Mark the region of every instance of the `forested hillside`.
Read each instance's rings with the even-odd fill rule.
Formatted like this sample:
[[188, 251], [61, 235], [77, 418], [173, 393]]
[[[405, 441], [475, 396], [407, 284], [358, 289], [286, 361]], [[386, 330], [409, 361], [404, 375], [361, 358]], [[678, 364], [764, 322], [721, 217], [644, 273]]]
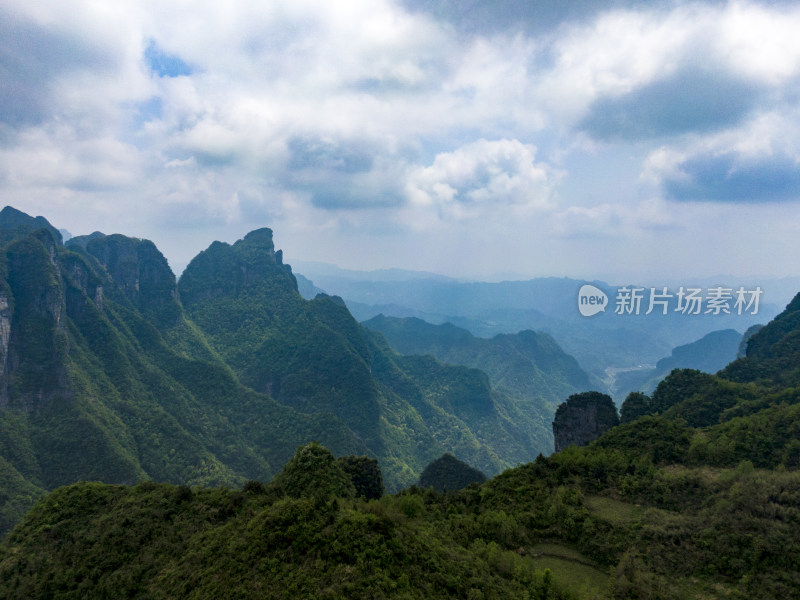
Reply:
[[195, 325], [185, 319], [175, 291], [175, 279], [163, 257], [150, 242], [116, 235], [77, 241], [64, 249], [47, 229], [38, 229], [11, 240], [2, 250], [2, 329], [0, 396], [0, 467], [3, 478], [0, 531], [7, 531], [43, 491], [84, 479], [131, 484], [144, 479], [194, 485], [238, 485], [250, 478], [268, 479], [281, 468], [298, 444], [316, 438], [340, 453], [363, 453], [367, 447], [333, 414], [302, 414], [240, 384], [230, 368], [215, 353]]
[[623, 406], [623, 422], [583, 448], [572, 446], [458, 491], [445, 493], [413, 487], [372, 501], [358, 496], [352, 479], [332, 454], [319, 445], [302, 446], [280, 475], [267, 485], [251, 480], [239, 490], [142, 483], [132, 486], [77, 484], [57, 490], [38, 503], [0, 547], [0, 584], [10, 598], [41, 598], [120, 594], [152, 598], [178, 597], [523, 598], [791, 598], [800, 594], [800, 443], [800, 393], [791, 374], [797, 354], [797, 300], [751, 340], [747, 355], [716, 376], [690, 370], [674, 370], [650, 396], [630, 397]]
[[337, 454], [363, 454], [379, 459], [388, 489], [395, 490], [415, 482], [427, 463], [448, 451], [491, 475], [549, 450], [548, 419], [522, 410], [510, 396], [492, 388], [487, 376], [478, 370], [444, 365], [429, 357], [405, 358], [393, 352], [380, 335], [362, 328], [338, 299], [322, 296], [308, 302], [299, 295], [294, 276], [274, 246], [270, 229], [256, 230], [233, 245], [216, 242], [194, 259], [178, 283], [161, 252], [150, 241], [98, 232], [62, 243], [60, 234], [42, 217], [34, 218], [8, 207], [0, 213], [0, 430], [0, 535], [8, 530], [43, 492], [84, 479], [127, 485], [146, 480], [176, 484], [238, 486], [250, 479], [271, 480], [299, 445], [316, 439]]
[[382, 337], [361, 327], [339, 299], [322, 295], [308, 302], [299, 295], [291, 269], [282, 264], [282, 255], [274, 250], [271, 230], [259, 229], [232, 245], [216, 242], [190, 262], [177, 287], [188, 317], [203, 331], [212, 346], [245, 385], [303, 413], [330, 413], [346, 424], [380, 462], [391, 490], [414, 482], [426, 463], [448, 450], [491, 474], [529, 459], [550, 447], [545, 415], [528, 413], [504, 393], [493, 390], [485, 374], [474, 369], [444, 365], [429, 357], [402, 357], [393, 352]]
[[567, 395], [590, 389], [590, 379], [573, 357], [564, 352], [550, 335], [528, 330], [513, 334], [499, 334], [489, 339], [476, 337], [467, 330], [448, 323], [435, 325], [416, 318], [399, 318], [380, 315], [362, 323], [366, 327], [382, 333], [394, 349], [403, 354], [429, 354], [446, 363], [470, 366], [485, 371], [495, 387], [527, 402], [529, 409], [543, 411], [550, 416], [555, 408]]

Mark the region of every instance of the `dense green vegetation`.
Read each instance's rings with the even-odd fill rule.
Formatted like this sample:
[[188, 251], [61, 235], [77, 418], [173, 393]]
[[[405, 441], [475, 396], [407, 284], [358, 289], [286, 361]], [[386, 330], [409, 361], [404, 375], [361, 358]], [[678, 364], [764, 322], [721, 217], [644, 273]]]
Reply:
[[528, 330], [513, 335], [501, 334], [489, 339], [475, 337], [468, 331], [449, 323], [434, 325], [416, 318], [397, 318], [380, 315], [362, 323], [365, 327], [381, 333], [396, 351], [406, 355], [431, 355], [445, 363], [477, 368], [485, 372], [492, 387], [498, 392], [507, 411], [519, 413], [513, 420], [525, 429], [525, 436], [535, 451], [529, 458], [552, 447], [551, 417], [556, 407], [566, 396], [590, 389], [590, 379], [573, 357], [565, 353], [549, 335]]
[[240, 384], [231, 369], [216, 354], [197, 327], [183, 317], [175, 291], [175, 279], [162, 255], [148, 242], [117, 236], [95, 236], [86, 243], [61, 247], [45, 228], [10, 241], [0, 252], [3, 275], [2, 289], [7, 340], [0, 350], [0, 458], [0, 473], [5, 483], [0, 501], [0, 533], [6, 533], [43, 491], [81, 479], [130, 484], [145, 479], [193, 485], [238, 485], [253, 478], [268, 479], [280, 469], [297, 445], [315, 438], [342, 454], [364, 454], [368, 448], [333, 414], [302, 414]]
[[620, 423], [615, 404], [610, 396], [596, 391], [591, 391], [571, 395], [556, 410], [552, 425], [554, 434], [555, 449], [558, 451], [572, 445], [584, 446]]
[[337, 460], [340, 466], [349, 477], [355, 489], [356, 495], [368, 500], [380, 498], [385, 492], [382, 473], [377, 460], [366, 456], [355, 456], [351, 455], [339, 457]]
[[395, 350], [403, 354], [431, 354], [443, 362], [479, 368], [486, 372], [494, 386], [533, 406], [537, 402], [548, 409], [548, 413], [569, 394], [589, 390], [590, 380], [573, 357], [565, 353], [549, 335], [528, 330], [515, 334], [499, 334], [490, 339], [476, 337], [466, 330], [451, 324], [433, 325], [416, 318], [397, 318], [380, 315], [362, 323], [367, 327], [383, 334]]
[[[361, 328], [337, 299], [323, 296], [308, 302], [297, 295], [293, 277], [263, 229], [232, 245], [215, 243], [195, 260], [177, 294], [167, 266], [147, 242], [100, 234], [63, 248], [47, 229], [26, 230], [25, 222], [0, 250], [0, 342], [0, 526], [13, 529], [0, 544], [0, 596], [11, 598], [602, 598], [793, 598], [800, 593], [800, 296], [749, 340], [747, 354], [716, 375], [688, 369], [672, 371], [650, 395], [630, 394], [623, 405], [621, 422], [590, 443], [502, 470], [527, 451], [520, 414], [481, 370], [444, 365], [431, 356], [398, 356], [381, 335]], [[425, 466], [452, 449], [436, 466], [462, 461], [494, 477], [464, 486], [421, 481], [411, 487]], [[572, 396], [572, 405], [616, 424], [611, 398], [595, 392]]]
[[[131, 597], [324, 598], [792, 598], [800, 587], [796, 565], [800, 557], [800, 476], [796, 471], [755, 469], [747, 460], [729, 470], [660, 463], [606, 441], [602, 444], [568, 450], [512, 470], [458, 492], [441, 493], [417, 488], [376, 500], [357, 499], [340, 466], [324, 448], [313, 445], [300, 448], [283, 473], [270, 484], [248, 482], [241, 491], [145, 483], [130, 487], [83, 483], [61, 488], [38, 503], [0, 547], [0, 586], [9, 598]], [[634, 436], [652, 440], [652, 422]]]
[[451, 454], [444, 454], [443, 456], [429, 464], [421, 474], [419, 482], [419, 486], [423, 488], [430, 488], [440, 492], [459, 490], [464, 488], [473, 483], [480, 483], [486, 480], [486, 476], [478, 470], [459, 460]]
[[753, 382], [772, 387], [779, 386], [793, 386], [800, 385], [800, 294], [792, 300], [785, 310], [766, 326], [760, 329], [749, 338], [747, 344], [746, 356], [733, 362], [721, 372], [722, 376], [733, 381]]
[[252, 232], [232, 245], [215, 242], [188, 265], [177, 286], [187, 317], [202, 331], [215, 353], [227, 363], [245, 386], [268, 395], [304, 414], [332, 414], [362, 440], [369, 454], [380, 462], [387, 489], [395, 491], [414, 482], [426, 464], [448, 450], [489, 474], [528, 460], [550, 447], [549, 437], [540, 434], [547, 419], [493, 388], [485, 374], [474, 369], [444, 365], [430, 357], [402, 357], [393, 351], [382, 336], [360, 326], [340, 299], [320, 295], [310, 302], [299, 296], [294, 276], [274, 249], [271, 230], [263, 229]]
[[270, 229], [255, 230], [233, 245], [215, 242], [190, 263], [179, 283], [156, 247], [150, 241], [97, 232], [62, 243], [60, 235], [47, 221], [7, 208], [0, 212], [0, 475], [0, 536], [4, 535], [43, 492], [83, 479], [130, 485], [148, 479], [176, 484], [239, 486], [250, 479], [267, 481], [279, 472], [297, 446], [316, 439], [339, 456], [354, 455], [380, 461], [381, 485], [365, 480], [359, 493], [371, 498], [377, 488], [395, 491], [415, 482], [427, 463], [449, 451], [490, 474], [529, 460], [549, 448], [547, 440], [530, 434], [546, 421], [493, 388], [483, 372], [444, 365], [429, 357], [400, 357], [380, 335], [359, 326], [339, 299], [321, 296], [310, 302], [299, 296], [294, 275], [274, 248]]

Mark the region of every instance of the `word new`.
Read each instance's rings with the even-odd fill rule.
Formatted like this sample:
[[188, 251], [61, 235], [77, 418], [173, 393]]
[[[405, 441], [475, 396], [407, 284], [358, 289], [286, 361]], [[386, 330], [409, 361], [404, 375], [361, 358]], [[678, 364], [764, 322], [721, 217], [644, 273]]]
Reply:
[[604, 312], [608, 301], [608, 297], [601, 289], [589, 284], [584, 284], [579, 291], [578, 300], [578, 306], [580, 313], [584, 316], [591, 316], [600, 312]]

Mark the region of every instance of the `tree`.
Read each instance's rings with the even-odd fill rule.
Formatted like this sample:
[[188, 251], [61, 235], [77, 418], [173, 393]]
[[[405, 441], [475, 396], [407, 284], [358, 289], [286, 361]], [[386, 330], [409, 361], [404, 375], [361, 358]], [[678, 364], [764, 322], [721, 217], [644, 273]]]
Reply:
[[624, 424], [634, 421], [640, 417], [650, 413], [650, 399], [646, 394], [639, 392], [630, 392], [622, 403], [620, 411], [620, 423]]
[[422, 488], [432, 487], [437, 491], [449, 491], [462, 489], [472, 483], [480, 483], [486, 480], [486, 476], [482, 472], [459, 460], [451, 454], [447, 453], [440, 458], [430, 463], [424, 470], [420, 477], [419, 484]]
[[383, 477], [377, 460], [366, 456], [360, 456], [350, 455], [337, 458], [337, 461], [343, 470], [350, 478], [355, 489], [356, 495], [368, 499], [378, 499], [383, 495], [384, 491]]
[[316, 442], [312, 442], [304, 446], [299, 447], [295, 454], [285, 466], [283, 470], [274, 480], [274, 484], [283, 490], [288, 495], [296, 498], [305, 497], [321, 498], [326, 499], [333, 496], [338, 497], [355, 497], [355, 489], [349, 477], [345, 472], [329, 450]]

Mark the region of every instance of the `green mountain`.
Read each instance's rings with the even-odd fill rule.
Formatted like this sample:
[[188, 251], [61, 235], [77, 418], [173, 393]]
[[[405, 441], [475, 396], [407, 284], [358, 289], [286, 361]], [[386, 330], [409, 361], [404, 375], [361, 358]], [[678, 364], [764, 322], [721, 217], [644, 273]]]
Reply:
[[342, 469], [324, 448], [312, 445], [300, 448], [281, 475], [268, 485], [248, 484], [243, 490], [195, 488], [145, 482], [132, 487], [82, 483], [60, 488], [39, 502], [0, 546], [0, 587], [8, 598], [111, 597], [172, 598], [506, 598], [563, 599], [634, 598], [768, 599], [796, 597], [800, 589], [800, 534], [797, 527], [800, 478], [797, 470], [756, 468], [745, 458], [731, 468], [712, 467], [692, 456], [693, 441], [714, 429], [691, 429], [682, 421], [658, 415], [613, 428], [588, 447], [566, 449], [457, 492], [444, 493], [415, 488], [376, 500], [357, 499]]
[[[745, 460], [762, 469], [797, 468], [800, 464], [800, 389], [798, 344], [800, 329], [800, 293], [781, 314], [755, 334], [748, 343], [747, 356], [734, 361], [716, 375], [689, 369], [672, 371], [658, 386], [651, 397], [632, 393], [622, 406], [623, 413], [643, 415], [657, 415], [681, 426], [687, 437], [679, 452], [682, 461], [719, 467], [731, 467]], [[628, 403], [635, 406], [634, 410], [625, 411]]]
[[730, 365], [720, 374], [724, 377], [736, 381], [762, 383], [766, 385], [796, 386], [800, 384], [800, 294], [798, 294], [782, 313], [765, 326], [754, 333], [748, 339], [745, 357], [737, 360]]
[[295, 278], [274, 247], [270, 229], [256, 230], [232, 245], [215, 242], [191, 262], [178, 283], [163, 256], [150, 241], [99, 233], [73, 238], [64, 246], [58, 233], [41, 217], [33, 218], [8, 208], [0, 213], [0, 304], [0, 522], [0, 535], [9, 530], [41, 493], [82, 479], [129, 485], [144, 480], [193, 485], [239, 485], [250, 479], [271, 480], [299, 445], [316, 439], [338, 455], [366, 455], [379, 460], [387, 489], [396, 490], [415, 482], [427, 463], [448, 451], [491, 475], [532, 458], [548, 446], [529, 434], [536, 421], [494, 388], [479, 370], [444, 365], [429, 357], [408, 358], [395, 354], [381, 336], [358, 325], [340, 300], [322, 295], [308, 302], [299, 295]]
[[[587, 447], [574, 447], [503, 473], [477, 487], [445, 494], [416, 489], [370, 502], [352, 499], [352, 491], [320, 497], [316, 490], [335, 490], [341, 477], [329, 458], [315, 485], [304, 483], [305, 494], [288, 493], [280, 477], [261, 493], [181, 489], [164, 486], [121, 488], [80, 485], [61, 489], [39, 504], [0, 548], [0, 580], [20, 597], [46, 597], [56, 589], [102, 592], [116, 586], [132, 595], [210, 597], [224, 593], [272, 597], [439, 598], [762, 598], [795, 597], [800, 591], [800, 535], [796, 526], [800, 493], [800, 394], [790, 377], [799, 326], [791, 324], [800, 301], [794, 301], [749, 344], [747, 357], [715, 376], [695, 370], [674, 370], [644, 402], [644, 416], [611, 429]], [[108, 534], [108, 546], [97, 546], [98, 531], [129, 516], [129, 526]], [[152, 533], [165, 517], [171, 515], [158, 552], [152, 552]], [[293, 469], [285, 476], [293, 481], [318, 468]]]
[[499, 334], [490, 339], [474, 337], [469, 331], [448, 323], [434, 325], [417, 318], [399, 318], [380, 315], [362, 323], [365, 327], [380, 332], [395, 350], [406, 355], [431, 355], [445, 363], [478, 368], [486, 373], [493, 388], [503, 396], [508, 410], [518, 413], [517, 424], [526, 428], [526, 436], [536, 441], [535, 454], [552, 452], [553, 440], [550, 426], [556, 407], [566, 396], [590, 389], [590, 378], [580, 367], [575, 359], [564, 352], [550, 335], [527, 330], [516, 334]]
[[274, 248], [271, 231], [262, 228], [232, 245], [216, 242], [187, 265], [177, 288], [188, 318], [203, 332], [213, 349], [229, 365], [243, 384], [305, 414], [332, 414], [346, 424], [380, 462], [389, 490], [412, 484], [427, 463], [448, 450], [492, 474], [546, 451], [547, 443], [528, 435], [536, 417], [527, 416], [505, 396], [493, 390], [487, 377], [478, 370], [444, 365], [429, 357], [403, 357], [390, 350], [383, 337], [360, 326], [339, 298], [320, 295], [308, 302], [299, 295], [295, 277]]
[[56, 229], [42, 216], [33, 217], [10, 206], [5, 206], [0, 213], [0, 243], [5, 243], [19, 237], [23, 237], [28, 234], [41, 229], [46, 229], [57, 244], [62, 244], [62, 234]]
[[335, 416], [328, 414], [302, 414], [240, 384], [194, 324], [185, 319], [177, 294], [175, 278], [153, 243], [121, 236], [97, 236], [84, 245], [79, 241], [64, 248], [46, 228], [16, 235], [0, 252], [2, 275], [0, 286], [0, 475], [5, 483], [0, 500], [0, 531], [7, 531], [39, 493], [82, 479], [131, 484], [144, 479], [196, 485], [235, 485], [252, 478], [269, 479], [287, 461], [296, 445], [315, 438], [342, 454], [367, 452], [364, 443]]
[[[3, 353], [2, 455], [1, 470], [4, 516], [66, 475], [69, 460], [97, 479], [115, 477], [127, 485], [73, 482], [41, 497], [0, 545], [0, 592], [7, 598], [137, 597], [142, 598], [488, 598], [570, 599], [629, 598], [774, 599], [800, 596], [800, 355], [800, 296], [748, 341], [747, 354], [716, 374], [675, 368], [648, 397], [641, 394], [623, 403], [624, 421], [584, 447], [571, 446], [458, 491], [442, 492], [414, 487], [369, 501], [356, 484], [359, 473], [378, 482], [373, 463], [334, 457], [347, 442], [378, 457], [385, 476], [405, 458], [417, 460], [408, 440], [449, 444], [475, 440], [474, 455], [488, 460], [501, 442], [517, 448], [509, 416], [482, 371], [444, 365], [432, 357], [395, 355], [383, 337], [358, 326], [337, 299], [323, 296], [309, 302], [289, 293], [293, 278], [263, 230], [232, 245], [213, 245], [190, 265], [187, 296], [161, 293], [164, 275], [144, 242], [98, 239], [81, 251], [61, 248], [48, 231], [33, 231], [3, 246], [0, 328]], [[331, 443], [297, 443], [278, 468], [265, 448], [296, 423], [312, 424], [315, 417], [341, 429]], [[194, 475], [190, 485], [147, 481], [158, 468], [162, 480], [184, 469]], [[241, 335], [250, 352], [230, 346], [242, 315], [253, 315]], [[489, 440], [481, 423], [509, 428]], [[364, 414], [355, 415], [343, 401], [354, 399]], [[133, 272], [139, 285], [120, 286]], [[310, 330], [321, 344], [299, 334]], [[399, 448], [392, 463], [387, 448]]]

